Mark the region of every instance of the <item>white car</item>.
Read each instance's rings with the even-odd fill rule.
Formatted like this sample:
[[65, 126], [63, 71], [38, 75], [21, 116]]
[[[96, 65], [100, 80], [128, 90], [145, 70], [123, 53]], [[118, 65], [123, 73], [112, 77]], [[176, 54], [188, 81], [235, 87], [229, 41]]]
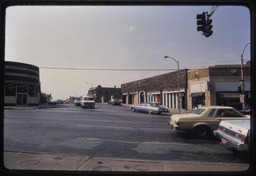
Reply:
[[81, 108], [88, 108], [95, 109], [95, 101], [93, 97], [92, 97], [85, 96], [81, 98]]
[[74, 103], [75, 106], [80, 106], [81, 104], [81, 99], [79, 98], [75, 100]]
[[250, 151], [250, 136], [251, 132], [250, 127], [250, 120], [225, 120], [220, 123], [217, 130], [214, 130], [214, 135], [220, 139], [222, 144], [226, 145], [239, 151]]
[[153, 113], [161, 114], [163, 112], [169, 112], [169, 111], [166, 107], [158, 105], [157, 103], [142, 103], [138, 106], [131, 106], [131, 111], [136, 112], [136, 111], [139, 112], [146, 112], [150, 114]]

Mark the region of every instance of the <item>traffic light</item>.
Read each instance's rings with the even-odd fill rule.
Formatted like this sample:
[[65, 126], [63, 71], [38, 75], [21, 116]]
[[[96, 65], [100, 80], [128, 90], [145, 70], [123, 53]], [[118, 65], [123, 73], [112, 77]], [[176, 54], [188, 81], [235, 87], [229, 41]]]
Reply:
[[202, 14], [197, 14], [196, 19], [197, 17], [197, 31], [202, 31], [204, 33], [206, 29], [206, 21], [205, 14], [207, 13], [203, 12]]
[[208, 37], [212, 35], [213, 33], [213, 31], [211, 30], [213, 26], [211, 25], [212, 21], [213, 20], [208, 17], [210, 16], [207, 16], [206, 24], [205, 29], [204, 36]]
[[202, 35], [205, 35], [203, 36], [208, 37], [212, 35], [213, 34], [212, 27], [213, 27], [211, 23], [212, 23], [212, 19], [210, 19], [210, 14], [209, 16], [207, 12], [203, 12], [202, 14], [197, 14], [196, 19], [197, 17], [197, 31], [202, 31]]

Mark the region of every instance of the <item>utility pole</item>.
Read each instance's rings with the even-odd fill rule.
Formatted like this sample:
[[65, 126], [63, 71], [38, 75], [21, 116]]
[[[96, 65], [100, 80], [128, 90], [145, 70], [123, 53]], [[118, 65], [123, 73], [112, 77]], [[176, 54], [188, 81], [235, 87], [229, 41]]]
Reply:
[[250, 43], [251, 45], [251, 41], [247, 43], [244, 48], [241, 55], [241, 78], [240, 82], [241, 86], [241, 90], [242, 94], [240, 96], [240, 101], [242, 104], [242, 108], [244, 111], [245, 107], [245, 86], [244, 81], [245, 83], [244, 78], [244, 73], [243, 62], [243, 58], [244, 52], [246, 48]]

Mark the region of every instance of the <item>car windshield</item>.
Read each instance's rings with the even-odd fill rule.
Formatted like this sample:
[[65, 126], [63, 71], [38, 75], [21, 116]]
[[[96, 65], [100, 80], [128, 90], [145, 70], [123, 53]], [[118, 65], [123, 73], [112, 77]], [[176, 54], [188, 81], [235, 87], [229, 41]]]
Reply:
[[206, 109], [197, 108], [199, 109], [195, 109], [192, 113], [192, 114], [196, 114], [201, 115], [205, 110]]
[[84, 100], [95, 100], [93, 98], [85, 97]]

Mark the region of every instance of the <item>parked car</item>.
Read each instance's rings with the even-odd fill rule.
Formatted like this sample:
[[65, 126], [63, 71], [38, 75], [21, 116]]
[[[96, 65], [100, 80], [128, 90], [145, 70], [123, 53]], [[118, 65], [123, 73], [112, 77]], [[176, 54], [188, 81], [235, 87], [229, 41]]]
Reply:
[[75, 106], [81, 106], [81, 99], [79, 98], [75, 100], [74, 103]]
[[227, 145], [225, 146], [230, 147], [235, 149], [238, 151], [250, 151], [250, 136], [251, 132], [250, 127], [250, 120], [226, 120], [228, 121], [223, 120], [219, 125], [217, 130], [214, 130], [214, 135], [220, 139], [222, 144]]
[[95, 107], [95, 101], [93, 97], [84, 96], [83, 98], [82, 96], [81, 103], [81, 108], [89, 108], [94, 109]]
[[108, 104], [115, 105], [121, 105], [121, 101], [117, 99], [111, 99], [108, 103]]
[[160, 104], [154, 103], [142, 103], [138, 106], [131, 106], [131, 111], [136, 112], [136, 111], [141, 112], [146, 112], [150, 114], [153, 113], [161, 114], [163, 112], [169, 112], [169, 111], [166, 107], [162, 106], [158, 105]]
[[58, 99], [60, 100], [54, 100], [49, 102], [48, 104], [51, 105], [63, 104], [64, 102], [65, 101]]
[[250, 116], [243, 115], [232, 107], [224, 106], [203, 106], [199, 108], [198, 108], [191, 113], [185, 114], [175, 114], [170, 117], [170, 122], [169, 120], [168, 125], [172, 128], [170, 129], [177, 130], [188, 131], [190, 130], [195, 132], [197, 136], [202, 137], [204, 137], [211, 133], [212, 133], [212, 131], [217, 129], [221, 120], [241, 120], [250, 119]]

